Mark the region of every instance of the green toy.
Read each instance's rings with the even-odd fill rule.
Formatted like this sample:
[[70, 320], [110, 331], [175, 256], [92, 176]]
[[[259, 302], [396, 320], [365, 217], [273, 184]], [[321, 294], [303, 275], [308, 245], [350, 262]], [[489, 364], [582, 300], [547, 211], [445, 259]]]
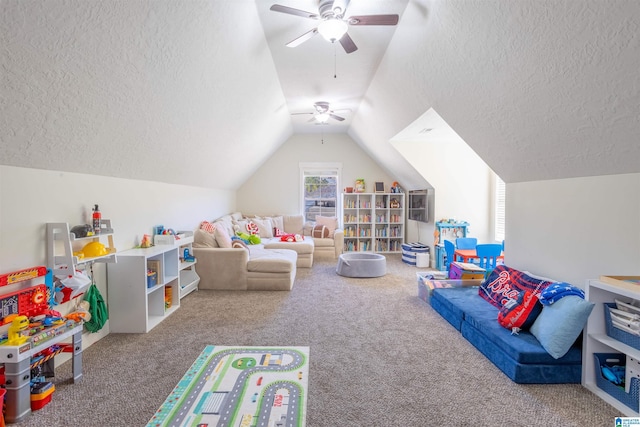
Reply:
[[238, 231], [237, 233], [236, 231], [236, 236], [237, 236], [241, 239], [247, 244], [256, 245], [261, 243], [261, 238], [257, 235], [252, 235]]

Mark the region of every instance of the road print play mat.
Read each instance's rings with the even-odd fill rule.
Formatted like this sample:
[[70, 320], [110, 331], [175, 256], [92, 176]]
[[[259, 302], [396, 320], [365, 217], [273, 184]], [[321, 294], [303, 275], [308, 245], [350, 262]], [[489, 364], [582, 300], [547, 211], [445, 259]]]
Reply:
[[280, 427], [290, 426], [305, 427], [307, 391], [309, 347], [237, 347], [208, 345], [202, 352], [148, 423], [147, 427], [183, 426], [204, 427], [220, 427], [233, 426], [250, 427], [257, 426]]

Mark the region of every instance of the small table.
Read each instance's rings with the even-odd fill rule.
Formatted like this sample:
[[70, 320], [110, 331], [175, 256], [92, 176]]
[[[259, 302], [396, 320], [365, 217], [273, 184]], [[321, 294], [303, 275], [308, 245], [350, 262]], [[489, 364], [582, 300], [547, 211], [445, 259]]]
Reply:
[[[476, 249], [455, 249], [454, 254], [453, 261], [457, 261], [458, 257], [462, 257], [462, 262], [472, 262], [473, 259], [478, 259]], [[500, 256], [497, 257], [498, 260], [504, 260], [504, 252], [502, 252]]]

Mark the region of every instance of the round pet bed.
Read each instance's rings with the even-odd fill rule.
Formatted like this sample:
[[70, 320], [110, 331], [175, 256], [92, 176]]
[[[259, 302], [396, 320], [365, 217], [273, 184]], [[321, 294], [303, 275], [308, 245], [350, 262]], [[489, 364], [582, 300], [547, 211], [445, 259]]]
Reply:
[[336, 269], [337, 274], [348, 277], [358, 277], [367, 278], [384, 276], [386, 273], [386, 258], [380, 254], [353, 252], [355, 253], [347, 253], [339, 255], [338, 263]]

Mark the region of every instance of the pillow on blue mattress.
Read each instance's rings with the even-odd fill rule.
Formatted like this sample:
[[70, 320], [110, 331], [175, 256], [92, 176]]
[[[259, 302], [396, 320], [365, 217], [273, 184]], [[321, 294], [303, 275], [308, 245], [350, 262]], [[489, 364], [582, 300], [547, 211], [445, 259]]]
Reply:
[[517, 299], [520, 291], [529, 291], [537, 296], [548, 286], [555, 282], [529, 276], [523, 272], [503, 265], [498, 265], [491, 273], [487, 279], [483, 282], [479, 288], [479, 295], [500, 310], [504, 304], [511, 300]]
[[543, 307], [537, 296], [530, 291], [521, 291], [516, 298], [507, 302], [500, 310], [498, 314], [498, 321], [500, 325], [508, 329], [516, 332], [520, 330], [526, 331], [530, 328], [541, 312]]
[[545, 306], [531, 327], [530, 332], [534, 335], [549, 354], [556, 359], [558, 359], [565, 355], [579, 336], [584, 327], [593, 308], [594, 304], [575, 295], [568, 295], [556, 301], [551, 305]]

